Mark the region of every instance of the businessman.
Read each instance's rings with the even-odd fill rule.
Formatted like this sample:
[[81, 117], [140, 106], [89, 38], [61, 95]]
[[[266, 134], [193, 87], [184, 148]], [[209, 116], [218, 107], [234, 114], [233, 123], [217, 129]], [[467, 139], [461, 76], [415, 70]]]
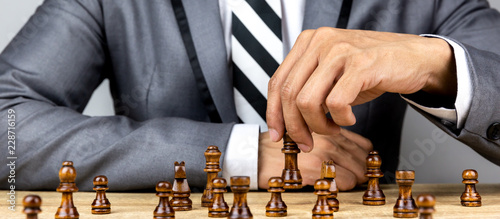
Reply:
[[[20, 189], [53, 189], [58, 183], [57, 171], [64, 160], [73, 160], [78, 172], [77, 182], [82, 190], [91, 190], [92, 177], [104, 173], [110, 180], [110, 187], [116, 190], [152, 189], [158, 180], [173, 180], [172, 162], [185, 160], [190, 185], [203, 188], [205, 181], [203, 150], [209, 145], [218, 145], [222, 152], [223, 176], [251, 175], [253, 188], [265, 188], [269, 177], [281, 174], [283, 157], [279, 140], [286, 129], [304, 152], [299, 155], [299, 164], [305, 184], [312, 184], [319, 175], [319, 165], [322, 160], [333, 159], [337, 165], [338, 187], [345, 190], [364, 182], [364, 159], [369, 150], [377, 149], [383, 157], [383, 170], [389, 177], [397, 165], [402, 121], [407, 102], [452, 136], [465, 143], [491, 161], [500, 164], [498, 94], [498, 68], [500, 64], [500, 46], [494, 41], [500, 37], [500, 14], [489, 7], [487, 1], [371, 1], [367, 0], [351, 1], [267, 1], [264, 11], [277, 13], [279, 28], [263, 20], [270, 30], [282, 44], [280, 51], [267, 44], [246, 20], [245, 15], [259, 14], [257, 5], [265, 1], [222, 0], [218, 1], [179, 0], [131, 1], [102, 1], [96, 0], [64, 1], [46, 0], [0, 56], [0, 110], [6, 118], [9, 110], [16, 110], [17, 145], [16, 187]], [[117, 116], [89, 117], [81, 114], [93, 91], [104, 78], [109, 78]], [[251, 60], [244, 55], [248, 53], [272, 80], [254, 79], [241, 60]], [[253, 38], [260, 42], [271, 58], [254, 57], [253, 47], [246, 46]], [[0, 188], [7, 188], [8, 169], [0, 169]], [[241, 93], [254, 89], [269, 100], [248, 100], [255, 96]], [[254, 88], [248, 87], [240, 73], [247, 77]], [[255, 109], [243, 110], [246, 101]], [[267, 111], [256, 103], [267, 103]], [[7, 139], [7, 132], [3, 131], [0, 138]], [[245, 29], [255, 38], [244, 35]], [[266, 63], [261, 60], [272, 60], [277, 63]]]

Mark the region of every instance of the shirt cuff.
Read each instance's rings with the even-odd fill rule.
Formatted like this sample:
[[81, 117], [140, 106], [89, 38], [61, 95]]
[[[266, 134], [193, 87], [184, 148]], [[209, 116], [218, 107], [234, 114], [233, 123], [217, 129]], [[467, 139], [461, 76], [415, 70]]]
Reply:
[[253, 124], [237, 124], [233, 126], [226, 150], [222, 171], [222, 177], [226, 179], [230, 183], [230, 176], [250, 176], [250, 189], [254, 190], [258, 190], [258, 147], [260, 130], [259, 132], [259, 125]]
[[403, 97], [407, 101], [418, 108], [439, 118], [450, 121], [457, 124], [457, 128], [462, 128], [464, 124], [468, 114], [470, 110], [472, 99], [472, 84], [470, 74], [469, 66], [465, 50], [463, 47], [453, 40], [442, 36], [429, 34], [423, 34], [419, 36], [439, 38], [444, 40], [453, 48], [456, 66], [457, 76], [457, 95], [454, 106], [455, 106], [455, 109], [448, 109], [443, 107], [437, 108], [423, 106], [416, 103], [415, 102]]

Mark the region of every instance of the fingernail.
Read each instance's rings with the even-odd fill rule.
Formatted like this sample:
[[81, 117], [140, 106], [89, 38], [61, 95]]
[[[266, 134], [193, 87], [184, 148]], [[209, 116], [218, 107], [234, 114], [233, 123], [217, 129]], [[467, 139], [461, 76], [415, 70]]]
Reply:
[[297, 145], [299, 148], [300, 149], [305, 152], [310, 152], [311, 148], [311, 147], [304, 144], [297, 144]]
[[274, 129], [269, 129], [269, 131], [270, 137], [273, 142], [275, 142], [279, 141], [279, 136], [278, 132]]

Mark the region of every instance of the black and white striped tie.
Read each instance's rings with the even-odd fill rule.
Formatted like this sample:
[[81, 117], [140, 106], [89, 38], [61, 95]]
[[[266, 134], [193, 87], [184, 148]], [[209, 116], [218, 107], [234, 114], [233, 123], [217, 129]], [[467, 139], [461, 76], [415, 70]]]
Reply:
[[234, 0], [232, 3], [232, 29], [231, 44], [234, 78], [233, 76], [235, 101], [237, 113], [241, 121], [245, 123], [259, 124], [262, 132], [268, 130], [265, 119], [267, 100], [268, 81], [283, 59], [283, 49], [281, 29], [281, 5], [280, 0]]

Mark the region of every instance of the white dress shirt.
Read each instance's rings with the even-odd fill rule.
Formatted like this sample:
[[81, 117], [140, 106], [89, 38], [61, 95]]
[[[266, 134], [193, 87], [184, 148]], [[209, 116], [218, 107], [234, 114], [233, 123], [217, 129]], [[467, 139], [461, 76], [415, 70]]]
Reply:
[[[251, 182], [250, 189], [258, 189], [258, 161], [259, 125], [253, 124], [236, 124], [233, 128], [224, 157], [224, 161], [222, 169], [222, 176], [228, 180], [232, 176], [243, 175], [250, 176]], [[440, 38], [448, 42], [453, 49], [455, 57], [457, 74], [458, 86], [457, 97], [455, 103], [455, 109], [425, 107], [403, 97], [409, 103], [424, 111], [440, 118], [457, 124], [457, 128], [461, 128], [466, 118], [470, 108], [472, 93], [472, 87], [467, 59], [465, 54], [465, 50], [459, 44], [445, 37], [436, 35], [425, 34], [421, 36]], [[288, 54], [302, 30], [306, 0], [295, 0], [291, 1], [283, 0], [265, 0], [273, 7], [277, 7], [281, 6], [282, 14], [282, 28], [283, 46], [284, 58]], [[232, 18], [231, 5], [245, 0], [219, 0], [220, 11], [228, 57], [228, 62], [231, 58], [231, 23]]]

